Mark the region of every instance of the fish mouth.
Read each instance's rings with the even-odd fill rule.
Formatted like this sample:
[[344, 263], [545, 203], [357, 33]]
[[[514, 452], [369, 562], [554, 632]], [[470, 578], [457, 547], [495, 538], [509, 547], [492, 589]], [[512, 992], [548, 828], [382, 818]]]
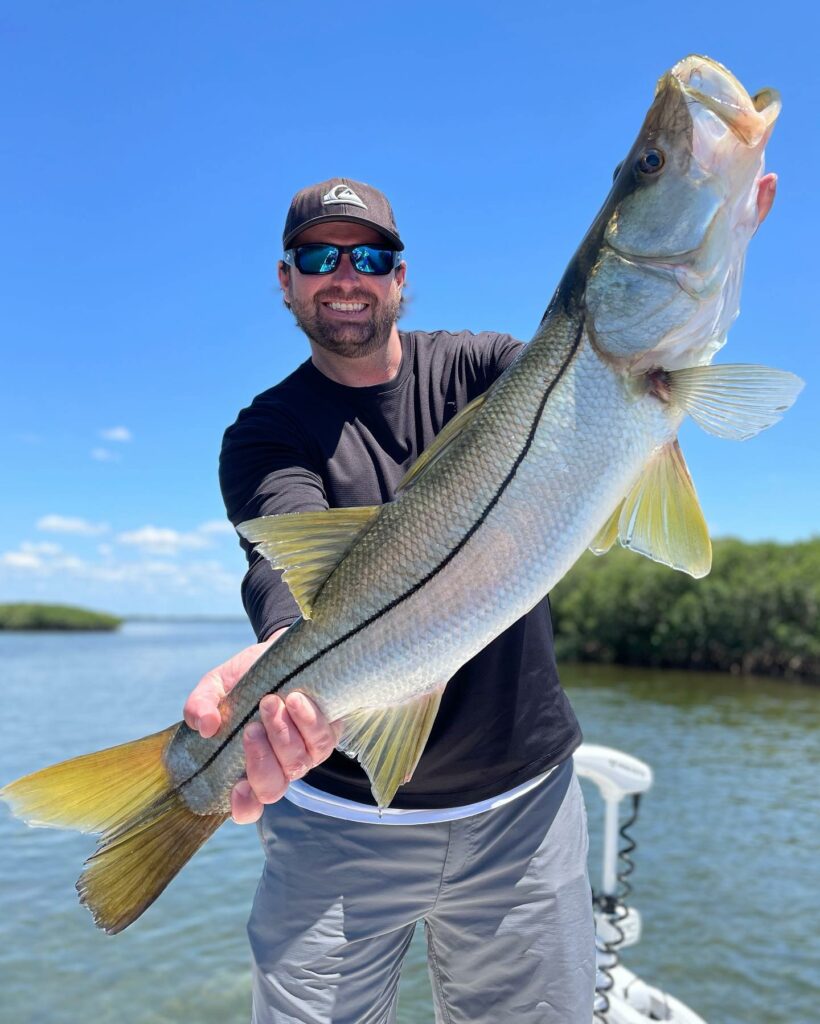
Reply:
[[[667, 75], [675, 78], [689, 99], [699, 103], [719, 117], [746, 146], [755, 147], [765, 144], [781, 108], [780, 96], [776, 90], [767, 88], [751, 96], [730, 71], [716, 61], [704, 56], [692, 55], [681, 60]], [[664, 84], [662, 79], [658, 89]]]

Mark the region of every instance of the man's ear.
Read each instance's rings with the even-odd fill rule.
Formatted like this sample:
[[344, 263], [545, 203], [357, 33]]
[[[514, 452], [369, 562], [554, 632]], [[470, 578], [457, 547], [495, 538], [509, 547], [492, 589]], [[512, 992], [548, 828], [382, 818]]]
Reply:
[[405, 285], [407, 265], [403, 260], [395, 270], [395, 279], [398, 286], [403, 287]]
[[278, 266], [278, 278], [283, 297], [284, 304], [289, 308], [291, 303], [291, 283], [290, 266], [280, 259]]

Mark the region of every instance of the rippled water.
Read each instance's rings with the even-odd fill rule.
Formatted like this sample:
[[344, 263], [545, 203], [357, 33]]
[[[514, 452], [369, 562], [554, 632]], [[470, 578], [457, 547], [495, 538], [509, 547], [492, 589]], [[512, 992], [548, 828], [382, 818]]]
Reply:
[[[818, 1018], [820, 946], [817, 923], [820, 851], [816, 790], [820, 688], [719, 676], [566, 667], [562, 674], [589, 741], [618, 747], [650, 763], [657, 778], [632, 832], [638, 842], [633, 900], [645, 919], [643, 941], [624, 953], [624, 962], [644, 978], [684, 1000], [711, 1024], [808, 1024]], [[144, 918], [117, 938], [94, 930], [89, 914], [76, 903], [73, 884], [94, 841], [72, 833], [25, 828], [0, 805], [0, 973], [3, 979], [0, 1020], [21, 1024], [154, 1024], [187, 1020], [217, 1024], [249, 1019], [249, 979], [244, 924], [262, 862], [255, 831], [229, 825], [220, 830]], [[184, 696], [201, 673], [253, 639], [242, 623], [130, 623], [116, 635], [0, 634], [4, 700], [0, 734], [0, 780], [5, 781], [53, 761], [151, 732], [177, 719]], [[400, 1015], [402, 1024], [432, 1021], [422, 939], [417, 935], [403, 976]], [[593, 840], [593, 879], [597, 874], [599, 806], [594, 790], [587, 789]]]

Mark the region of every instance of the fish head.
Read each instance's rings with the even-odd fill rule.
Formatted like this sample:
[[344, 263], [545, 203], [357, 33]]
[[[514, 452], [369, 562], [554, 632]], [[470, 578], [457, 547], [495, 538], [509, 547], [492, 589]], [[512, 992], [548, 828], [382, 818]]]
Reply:
[[670, 369], [707, 363], [725, 342], [726, 334], [738, 311], [745, 250], [759, 223], [758, 186], [764, 167], [764, 150], [781, 106], [775, 90], [765, 90], [752, 97], [730, 72], [708, 57], [688, 56], [663, 75], [636, 142], [614, 176], [613, 187], [580, 252], [583, 269], [583, 304], [590, 336], [603, 355], [637, 373], [656, 366]]

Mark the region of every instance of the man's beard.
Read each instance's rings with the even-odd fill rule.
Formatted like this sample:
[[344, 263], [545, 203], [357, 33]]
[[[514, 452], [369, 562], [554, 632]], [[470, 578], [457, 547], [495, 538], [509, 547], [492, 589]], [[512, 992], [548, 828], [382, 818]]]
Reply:
[[[345, 358], [363, 358], [377, 351], [386, 345], [392, 328], [398, 317], [401, 299], [401, 291], [392, 289], [386, 301], [381, 303], [368, 293], [339, 295], [329, 289], [304, 302], [292, 298], [290, 308], [298, 325], [310, 339], [323, 349]], [[370, 317], [364, 322], [338, 323], [330, 322], [322, 316], [322, 303], [339, 302], [368, 302]]]

